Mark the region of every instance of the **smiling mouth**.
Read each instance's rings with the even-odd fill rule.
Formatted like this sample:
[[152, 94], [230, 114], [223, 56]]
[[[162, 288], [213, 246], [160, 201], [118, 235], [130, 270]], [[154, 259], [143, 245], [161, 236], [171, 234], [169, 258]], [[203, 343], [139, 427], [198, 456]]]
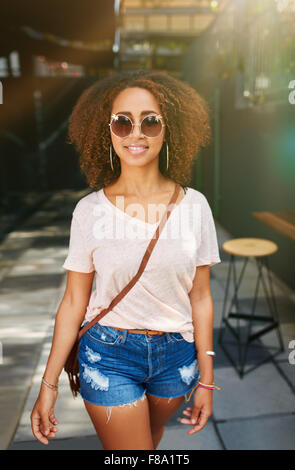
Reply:
[[125, 146], [126, 148], [131, 149], [139, 149], [148, 148], [148, 146], [144, 146], [143, 145], [139, 146]]
[[126, 146], [125, 148], [130, 152], [134, 154], [138, 154], [146, 151], [149, 147], [145, 146]]

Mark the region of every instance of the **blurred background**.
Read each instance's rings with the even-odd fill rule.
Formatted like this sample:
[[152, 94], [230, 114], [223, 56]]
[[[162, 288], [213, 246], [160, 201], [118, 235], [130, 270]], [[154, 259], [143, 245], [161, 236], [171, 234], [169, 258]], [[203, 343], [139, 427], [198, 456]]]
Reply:
[[[0, 62], [0, 266], [1, 365], [0, 406], [3, 412], [0, 439], [1, 448], [39, 448], [29, 430], [29, 412], [37, 393], [40, 375], [48, 354], [54, 318], [64, 288], [65, 274], [61, 267], [67, 253], [70, 219], [74, 204], [89, 190], [78, 166], [78, 154], [66, 143], [68, 119], [73, 107], [83, 90], [99, 79], [122, 70], [149, 69], [164, 70], [195, 88], [209, 103], [213, 137], [212, 144], [200, 152], [192, 172], [191, 186], [205, 194], [210, 204], [215, 219], [222, 262], [212, 270], [212, 288], [215, 305], [216, 339], [223, 325], [223, 309], [226, 296], [228, 270], [231, 265], [233, 248], [225, 249], [224, 242], [241, 238], [254, 238], [274, 243], [275, 251], [266, 249], [264, 255], [269, 255], [279, 318], [270, 333], [270, 347], [274, 346], [279, 325], [285, 349], [242, 380], [235, 371], [234, 365], [221, 348], [216, 363], [219, 382], [233, 380], [229, 393], [216, 392], [216, 411], [205, 430], [194, 439], [186, 437], [184, 426], [173, 420], [161, 445], [178, 445], [183, 435], [182, 447], [165, 447], [195, 449], [294, 448], [294, 389], [295, 303], [295, 190], [295, 0], [279, 0], [79, 0], [12, 0], [1, 3]], [[81, 403], [73, 405], [69, 394], [62, 410], [68, 409], [61, 437], [67, 439], [75, 434], [81, 447], [98, 444]], [[253, 259], [242, 295], [249, 305], [255, 296], [257, 268]], [[252, 398], [245, 391], [245, 380], [253, 380], [249, 388], [256, 391]], [[274, 374], [278, 381], [267, 394], [264, 388], [274, 382]], [[245, 250], [235, 253], [245, 259]], [[257, 359], [254, 352], [250, 362]]]

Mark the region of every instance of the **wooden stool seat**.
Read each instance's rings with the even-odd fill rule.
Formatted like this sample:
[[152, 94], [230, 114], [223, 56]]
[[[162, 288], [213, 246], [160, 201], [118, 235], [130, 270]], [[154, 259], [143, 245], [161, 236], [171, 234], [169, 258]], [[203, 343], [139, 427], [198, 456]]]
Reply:
[[269, 240], [260, 238], [235, 238], [227, 241], [223, 243], [222, 248], [225, 252], [235, 256], [254, 257], [268, 256], [276, 252], [278, 248], [277, 244]]

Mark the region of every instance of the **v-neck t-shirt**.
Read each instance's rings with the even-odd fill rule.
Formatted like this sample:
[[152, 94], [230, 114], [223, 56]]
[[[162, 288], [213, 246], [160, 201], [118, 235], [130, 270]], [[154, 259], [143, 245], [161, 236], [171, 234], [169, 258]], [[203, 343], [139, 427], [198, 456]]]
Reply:
[[[187, 342], [194, 342], [194, 329], [192, 319], [192, 308], [189, 296], [197, 267], [203, 265], [214, 265], [220, 262], [217, 234], [211, 209], [205, 196], [195, 188], [187, 187], [187, 191], [180, 202], [175, 205], [165, 224], [142, 274], [133, 287], [99, 322], [103, 325], [129, 329], [146, 329], [180, 333]], [[148, 244], [153, 237], [160, 222], [149, 223], [124, 212], [123, 196], [121, 201], [122, 205], [116, 206], [108, 199], [103, 189], [91, 192], [79, 200], [72, 213], [68, 254], [62, 267], [69, 270], [85, 273], [96, 272], [95, 287], [91, 294], [83, 322], [90, 321], [102, 310], [108, 307], [117, 294], [124, 288], [137, 273]]]

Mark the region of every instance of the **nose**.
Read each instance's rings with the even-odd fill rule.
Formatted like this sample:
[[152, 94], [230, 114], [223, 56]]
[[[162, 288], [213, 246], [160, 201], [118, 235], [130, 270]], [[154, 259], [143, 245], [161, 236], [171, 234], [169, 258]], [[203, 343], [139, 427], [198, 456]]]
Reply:
[[133, 128], [131, 133], [133, 132], [135, 136], [144, 136], [144, 134], [142, 132], [141, 128], [141, 124], [133, 124]]

